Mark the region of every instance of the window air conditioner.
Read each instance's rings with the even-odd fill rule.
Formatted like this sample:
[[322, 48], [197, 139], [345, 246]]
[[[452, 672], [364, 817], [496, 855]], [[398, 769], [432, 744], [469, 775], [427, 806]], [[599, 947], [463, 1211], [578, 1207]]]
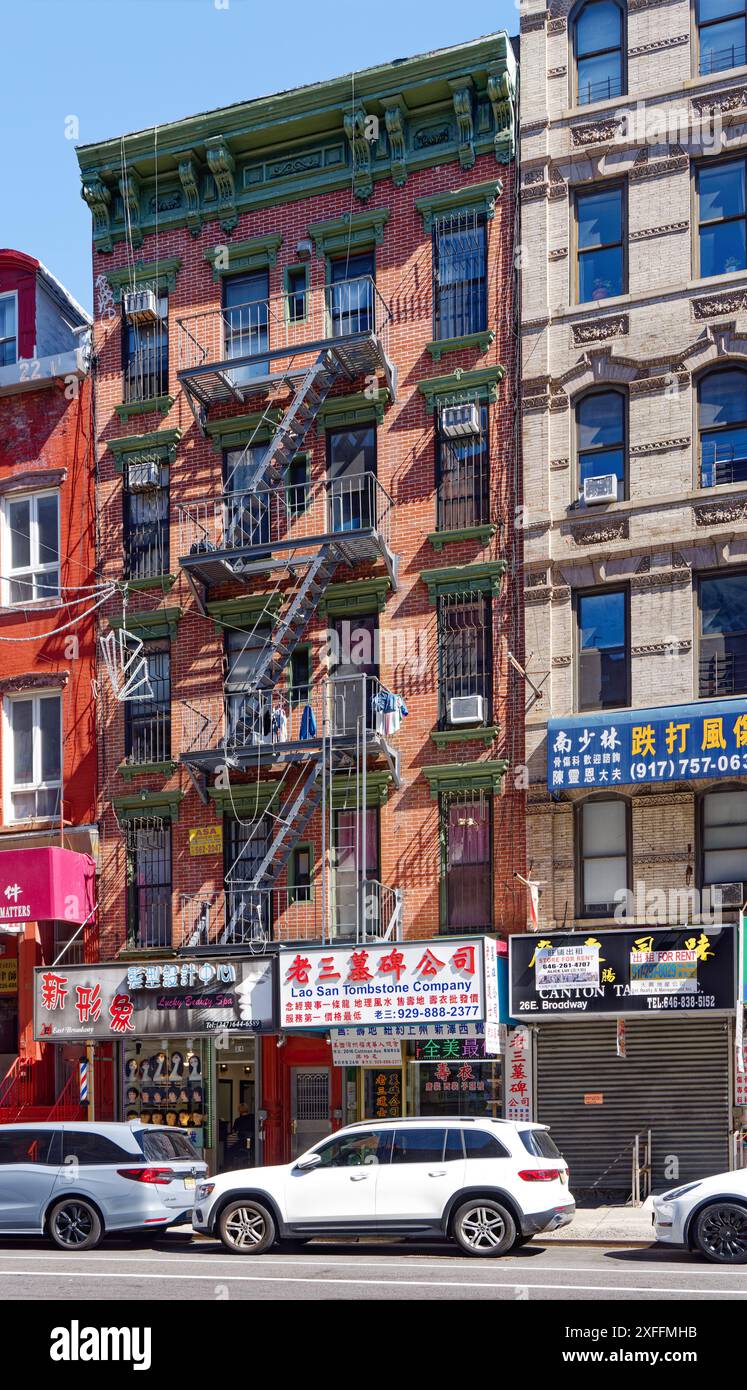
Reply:
[[157, 300], [155, 293], [152, 289], [140, 289], [138, 290], [125, 292], [123, 296], [123, 309], [125, 317], [132, 323], [155, 322], [158, 318]]
[[452, 697], [449, 701], [449, 723], [453, 725], [480, 723], [484, 718], [484, 697], [480, 695], [468, 695], [470, 696]]
[[476, 436], [480, 434], [480, 423], [478, 407], [474, 402], [445, 407], [441, 410], [440, 424], [442, 434], [448, 438], [458, 438], [470, 436]]
[[132, 492], [143, 492], [158, 489], [160, 485], [160, 460], [155, 457], [140, 459], [129, 463], [127, 472], [128, 490]]
[[613, 474], [585, 478], [583, 488], [583, 496], [586, 506], [618, 500], [618, 478]]
[[709, 885], [712, 894], [716, 891], [720, 892], [721, 896], [721, 905], [725, 908], [740, 908], [743, 902], [744, 894], [743, 886], [742, 882], [727, 882], [723, 883], [714, 883]]

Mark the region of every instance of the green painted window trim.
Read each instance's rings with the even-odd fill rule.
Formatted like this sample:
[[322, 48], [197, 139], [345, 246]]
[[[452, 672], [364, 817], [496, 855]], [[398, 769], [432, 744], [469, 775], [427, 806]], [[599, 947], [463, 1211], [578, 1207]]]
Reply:
[[120, 302], [124, 291], [130, 290], [134, 282], [135, 287], [152, 282], [165, 287], [170, 294], [174, 292], [177, 274], [182, 264], [181, 258], [174, 257], [146, 263], [138, 260], [133, 267], [127, 265], [107, 272], [107, 279], [114, 293], [116, 302]]
[[288, 692], [294, 689], [291, 679], [292, 665], [293, 658], [296, 654], [305, 650], [309, 652], [309, 685], [311, 685], [313, 680], [313, 642], [305, 641], [296, 644], [289, 657], [285, 667], [285, 678], [286, 688]]
[[490, 329], [481, 331], [452, 338], [430, 341], [425, 347], [432, 358], [437, 361], [445, 354], [451, 352], [476, 348], [483, 354], [496, 338], [495, 330]]
[[449, 375], [427, 378], [417, 383], [417, 388], [425, 398], [427, 408], [431, 413], [444, 404], [443, 397], [448, 397], [449, 403], [458, 403], [462, 401], [471, 401], [493, 405], [498, 399], [498, 385], [505, 378], [505, 368], [497, 364], [489, 367], [466, 370], [457, 369]]
[[455, 763], [424, 766], [421, 770], [423, 775], [429, 783], [431, 800], [438, 800], [443, 793], [453, 791], [489, 790], [493, 795], [499, 795], [502, 789], [502, 781], [508, 767], [507, 759], [483, 760], [466, 763]]
[[[286, 878], [289, 898], [289, 903], [298, 901], [302, 904], [313, 902], [315, 897], [315, 863], [314, 846], [311, 841], [305, 840], [294, 844], [288, 863]], [[310, 858], [310, 873], [309, 898], [295, 899], [292, 894], [297, 887], [294, 880], [293, 869], [294, 857], [297, 850], [309, 850]]]
[[[373, 808], [385, 805], [393, 782], [392, 773], [386, 769], [367, 772], [366, 783], [366, 808]], [[356, 793], [355, 778], [352, 783], [346, 773], [332, 777], [332, 809], [337, 810], [354, 810], [356, 806]]]
[[[204, 258], [211, 265], [214, 283], [219, 283], [225, 277], [268, 267], [274, 267], [277, 262], [278, 252], [283, 240], [282, 234], [274, 233], [239, 242], [223, 242], [204, 251]], [[228, 265], [224, 267], [217, 264], [226, 250], [228, 250]]]
[[168, 394], [146, 400], [134, 402], [127, 404], [123, 403], [115, 406], [116, 413], [122, 421], [132, 416], [153, 413], [167, 414], [173, 405], [175, 398]]
[[247, 818], [255, 813], [258, 818], [266, 812], [281, 784], [279, 780], [269, 781], [265, 780], [246, 783], [232, 783], [230, 789], [222, 787], [208, 787], [208, 796], [215, 806], [217, 813], [222, 817], [232, 817], [234, 807], [242, 818]]
[[479, 540], [484, 544], [497, 533], [497, 524], [491, 523], [484, 525], [466, 528], [433, 532], [428, 534], [427, 539], [435, 550], [441, 551], [446, 545], [473, 540]]
[[358, 252], [381, 244], [384, 236], [384, 229], [390, 215], [389, 208], [377, 208], [364, 211], [345, 214], [338, 218], [308, 225], [308, 233], [315, 243], [317, 254], [327, 256], [344, 253], [348, 250]]
[[326, 399], [319, 408], [317, 415], [317, 424], [319, 429], [327, 429], [373, 421], [378, 424], [383, 423], [385, 409], [390, 403], [392, 398], [389, 388], [377, 385], [375, 398], [370, 398], [362, 392]]
[[465, 593], [484, 593], [490, 595], [496, 595], [500, 592], [502, 579], [507, 567], [505, 559], [462, 566], [457, 566], [421, 571], [420, 579], [427, 585], [429, 601], [434, 605], [442, 595]]
[[181, 428], [153, 431], [141, 435], [123, 436], [107, 440], [108, 449], [114, 456], [115, 471], [122, 473], [126, 462], [132, 462], [139, 456], [150, 458], [158, 458], [172, 463], [176, 456], [177, 446], [182, 434]]
[[[292, 327], [309, 321], [311, 297], [309, 293], [310, 287], [310, 264], [307, 260], [302, 262], [296, 262], [285, 267], [283, 274], [284, 308], [284, 321], [287, 326]], [[303, 270], [305, 276], [304, 297], [306, 312], [302, 317], [291, 319], [289, 314], [291, 292], [290, 287], [290, 272]]]
[[269, 411], [243, 414], [207, 423], [205, 428], [212, 445], [218, 452], [238, 448], [252, 440], [253, 443], [265, 443], [271, 440], [275, 426], [281, 421], [284, 411], [280, 408], [274, 408]]
[[281, 592], [273, 591], [268, 593], [253, 593], [230, 599], [210, 601], [206, 606], [208, 614], [215, 624], [218, 630], [222, 630], [225, 625], [235, 625], [240, 628], [245, 625], [254, 623], [262, 612], [267, 609], [273, 617], [277, 616], [282, 606], [284, 597]]
[[140, 775], [159, 775], [167, 776], [172, 775], [178, 766], [177, 762], [171, 760], [166, 762], [156, 763], [148, 763], [135, 765], [124, 762], [119, 765], [117, 770], [124, 779], [131, 780]]
[[127, 590], [138, 591], [159, 590], [164, 593], [168, 593], [173, 588], [176, 583], [177, 576], [173, 574], [165, 574], [158, 576], [150, 576], [138, 579], [131, 579], [127, 581]]
[[128, 631], [143, 641], [158, 640], [172, 640], [176, 638], [178, 625], [183, 615], [182, 607], [171, 607], [144, 612], [129, 612], [126, 619], [118, 618], [109, 618], [109, 625], [115, 631], [125, 626]]
[[440, 746], [455, 743], [475, 741], [481, 742], [487, 746], [493, 742], [499, 731], [499, 725], [494, 724], [487, 726], [476, 726], [468, 728], [463, 728], [443, 730], [431, 730], [430, 739], [436, 746]]
[[436, 219], [451, 212], [475, 211], [484, 214], [488, 220], [493, 219], [495, 212], [495, 203], [502, 193], [503, 185], [501, 180], [493, 179], [485, 182], [471, 185], [416, 199], [415, 206], [423, 219], [426, 232], [430, 232]]
[[347, 581], [329, 585], [319, 602], [317, 610], [320, 616], [331, 617], [344, 617], [354, 613], [383, 612], [393, 583], [387, 574], [369, 579]]
[[143, 815], [155, 814], [170, 820], [174, 824], [178, 823], [180, 802], [184, 799], [185, 793], [177, 790], [161, 791], [148, 790], [139, 793], [113, 799], [112, 804], [116, 811], [119, 819], [134, 819]]
[[[303, 485], [306, 489], [306, 499], [304, 507], [298, 509], [296, 516], [300, 516], [307, 512], [311, 501], [310, 492], [312, 457], [311, 450], [302, 450], [295, 454], [292, 460], [292, 464], [304, 461], [305, 475]], [[296, 500], [295, 495], [291, 495], [290, 473], [286, 472], [285, 486], [286, 500], [286, 506], [290, 515], [292, 505]]]

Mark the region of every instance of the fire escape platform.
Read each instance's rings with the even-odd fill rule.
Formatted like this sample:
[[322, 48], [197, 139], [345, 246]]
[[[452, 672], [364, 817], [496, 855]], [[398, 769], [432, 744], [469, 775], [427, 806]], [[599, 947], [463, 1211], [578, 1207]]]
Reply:
[[339, 549], [342, 562], [352, 567], [362, 563], [384, 559], [394, 592], [398, 586], [398, 559], [375, 527], [363, 527], [351, 531], [287, 537], [265, 541], [255, 545], [223, 550], [210, 548], [210, 542], [196, 543], [189, 553], [178, 558], [182, 568], [207, 588], [245, 580], [275, 570], [310, 563], [321, 546], [332, 544]]
[[[396, 389], [396, 372], [386, 353], [379, 337], [372, 332], [330, 337], [324, 337], [294, 345], [285, 344], [281, 346], [201, 363], [178, 371], [177, 376], [191, 402], [206, 410], [218, 404], [239, 403], [291, 377], [302, 377], [308, 369], [308, 362], [292, 369], [269, 371], [270, 364], [314, 356], [324, 349], [333, 351], [352, 380], [360, 376], [384, 374], [393, 397]], [[268, 370], [241, 381], [242, 375], [259, 362], [268, 364]]]
[[[323, 745], [322, 737], [284, 742], [248, 742], [239, 746], [232, 743], [207, 750], [193, 750], [180, 754], [180, 761], [194, 771], [210, 776], [227, 766], [232, 770], [241, 773], [250, 773], [260, 766], [266, 770], [282, 768], [290, 763], [312, 762], [321, 756]], [[383, 734], [373, 730], [367, 730], [365, 744], [367, 757], [373, 766], [384, 766], [391, 772], [395, 789], [401, 786], [400, 755]], [[332, 752], [336, 771], [344, 772], [348, 768], [354, 768], [360, 745], [354, 731], [349, 734], [335, 734], [332, 743]]]

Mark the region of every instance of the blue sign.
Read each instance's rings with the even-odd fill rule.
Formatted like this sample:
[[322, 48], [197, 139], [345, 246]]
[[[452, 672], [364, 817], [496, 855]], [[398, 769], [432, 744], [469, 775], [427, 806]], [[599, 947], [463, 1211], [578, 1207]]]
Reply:
[[547, 780], [549, 790], [604, 788], [747, 775], [747, 698], [613, 712], [600, 712], [549, 719], [547, 738]]

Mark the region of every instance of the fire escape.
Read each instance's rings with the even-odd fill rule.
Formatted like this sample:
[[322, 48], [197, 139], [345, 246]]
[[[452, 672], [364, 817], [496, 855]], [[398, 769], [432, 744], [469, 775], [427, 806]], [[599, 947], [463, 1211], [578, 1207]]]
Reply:
[[[186, 702], [181, 758], [203, 796], [206, 779], [220, 770], [231, 776], [266, 771], [278, 777], [278, 793], [267, 817], [228, 874], [222, 899], [184, 900], [183, 946], [240, 944], [280, 940], [397, 937], [401, 928], [401, 893], [368, 876], [365, 835], [360, 829], [370, 768], [384, 768], [399, 786], [399, 757], [387, 733], [379, 681], [366, 675], [326, 679], [305, 687], [302, 700], [281, 700], [279, 688], [295, 650], [335, 574], [363, 563], [382, 561], [395, 590], [398, 564], [390, 543], [392, 501], [373, 471], [290, 484], [290, 470], [328, 394], [339, 384], [382, 377], [393, 397], [397, 375], [387, 353], [389, 312], [369, 276], [308, 291], [304, 321], [290, 323], [284, 296], [247, 305], [244, 314], [221, 309], [179, 321], [179, 377], [201, 427], [212, 406], [268, 393], [291, 393], [279, 424], [269, 405], [260, 420], [272, 433], [263, 451], [249, 443], [233, 469], [222, 494], [179, 506], [180, 562], [202, 607], [217, 587], [251, 583], [262, 574], [275, 573], [285, 583], [279, 608], [273, 608], [261, 647], [254, 651], [250, 677], [219, 700]], [[332, 793], [344, 778], [356, 816], [356, 884], [354, 904], [341, 926], [328, 870], [332, 843]], [[282, 885], [292, 855], [317, 813], [321, 813], [321, 897]]]

